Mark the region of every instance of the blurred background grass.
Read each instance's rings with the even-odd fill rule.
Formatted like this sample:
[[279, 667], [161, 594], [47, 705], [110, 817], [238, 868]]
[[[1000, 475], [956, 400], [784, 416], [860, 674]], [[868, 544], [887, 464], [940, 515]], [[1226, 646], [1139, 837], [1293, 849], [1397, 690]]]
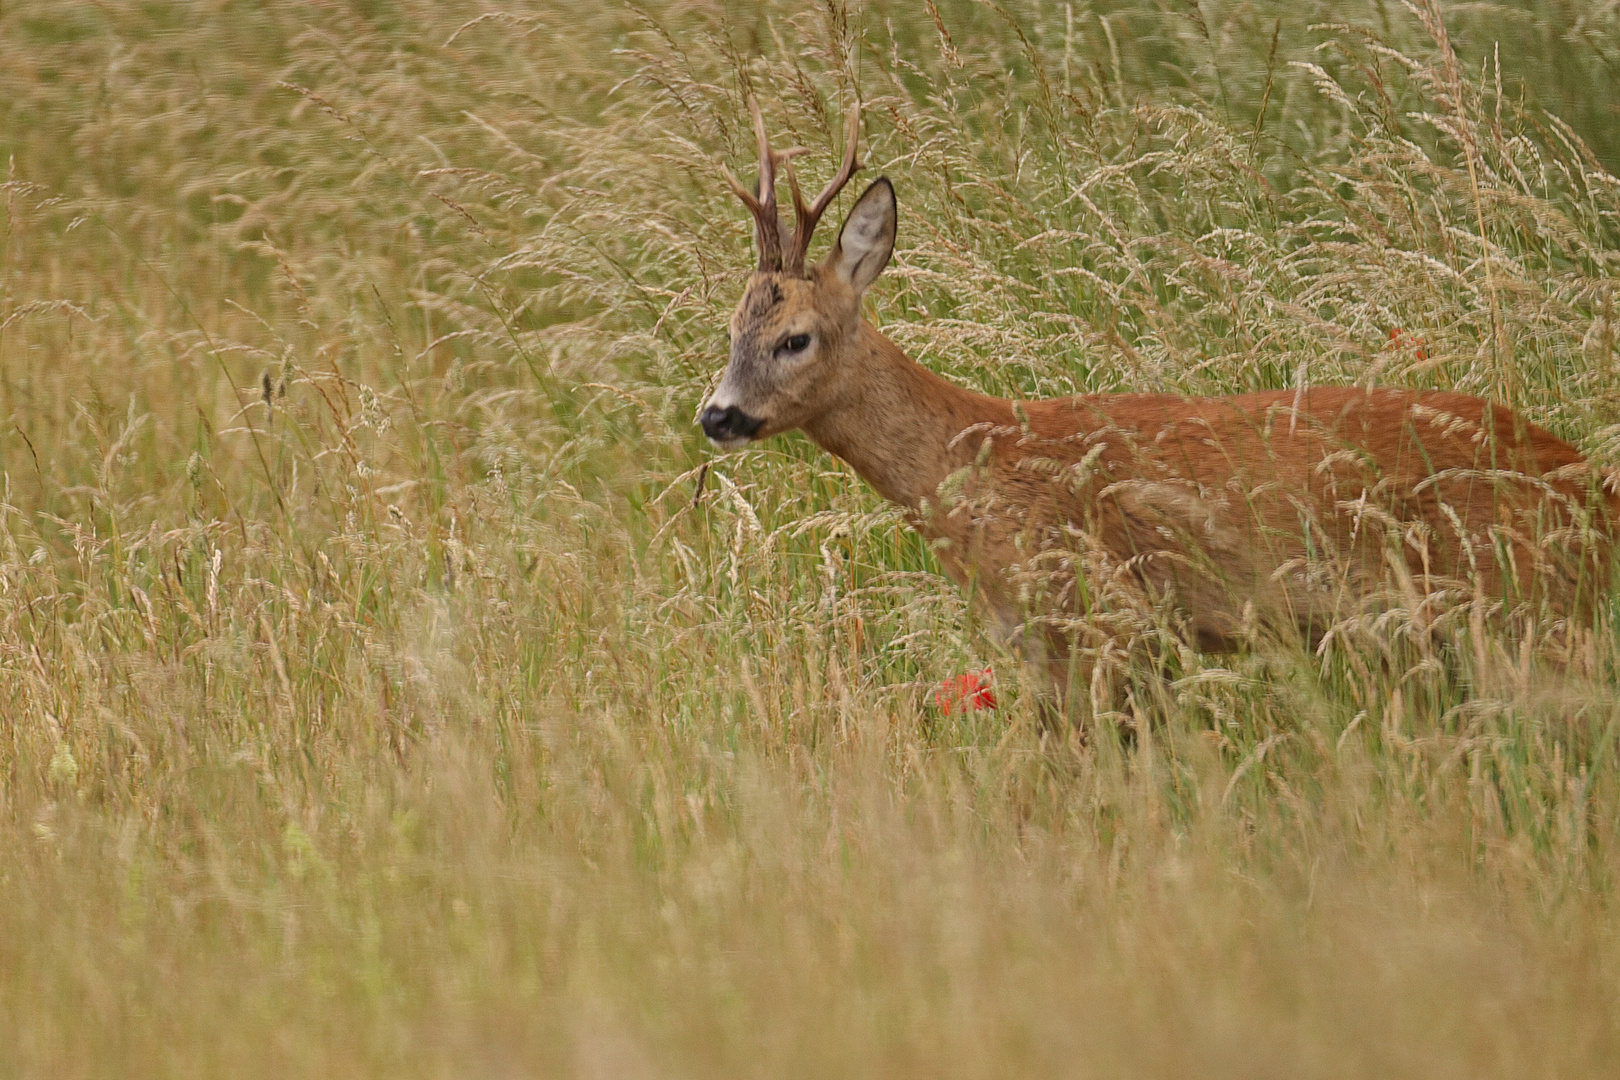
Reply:
[[[799, 438], [712, 460], [690, 419], [724, 357], [724, 320], [751, 263], [749, 224], [717, 179], [714, 157], [750, 164], [743, 97], [757, 93], [782, 139], [811, 146], [817, 184], [849, 97], [864, 101], [863, 156], [900, 191], [901, 245], [870, 314], [919, 360], [971, 386], [1012, 395], [1163, 388], [1208, 393], [1318, 381], [1450, 386], [1508, 401], [1610, 464], [1620, 436], [1613, 307], [1619, 206], [1615, 6], [1588, 0], [1408, 7], [1385, 2], [508, 5], [339, 3], [10, 3], [0, 7], [0, 155], [6, 163], [0, 315], [0, 1070], [19, 1075], [1599, 1075], [1619, 1059], [1614, 640], [1588, 640], [1573, 674], [1541, 673], [1531, 644], [1462, 632], [1443, 656], [1405, 638], [1401, 613], [1339, 629], [1319, 655], [1179, 656], [1173, 702], [1133, 748], [1042, 731], [1029, 695], [922, 546], [855, 477]], [[1000, 672], [999, 711], [944, 715], [928, 692], [941, 678], [989, 662]]]

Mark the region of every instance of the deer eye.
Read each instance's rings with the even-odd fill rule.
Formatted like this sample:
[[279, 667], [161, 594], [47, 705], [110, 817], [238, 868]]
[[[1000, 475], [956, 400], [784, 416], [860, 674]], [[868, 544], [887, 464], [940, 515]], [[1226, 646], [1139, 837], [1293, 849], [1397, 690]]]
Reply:
[[784, 341], [782, 348], [787, 351], [796, 353], [804, 350], [808, 345], [810, 341], [810, 335], [801, 333], [791, 336]]

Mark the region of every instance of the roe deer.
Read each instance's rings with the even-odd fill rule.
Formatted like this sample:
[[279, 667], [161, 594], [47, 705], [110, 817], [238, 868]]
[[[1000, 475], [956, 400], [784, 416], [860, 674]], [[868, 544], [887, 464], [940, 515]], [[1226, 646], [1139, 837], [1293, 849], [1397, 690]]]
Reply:
[[[1553, 620], [1588, 618], [1606, 594], [1614, 523], [1620, 516], [1613, 478], [1604, 481], [1575, 448], [1502, 406], [1460, 393], [1328, 386], [1198, 399], [1168, 394], [1103, 394], [1016, 403], [957, 386], [923, 368], [861, 316], [861, 298], [889, 261], [896, 238], [896, 196], [887, 178], [878, 179], [856, 200], [824, 261], [806, 264], [810, 236], [823, 212], [855, 171], [859, 110], [851, 112], [842, 167], [812, 204], [803, 203], [789, 152], [772, 153], [757, 102], [749, 99], [759, 151], [759, 187], [751, 193], [726, 169], [727, 181], [754, 216], [760, 257], [730, 322], [730, 362], [699, 418], [707, 437], [727, 449], [796, 428], [849, 465], [933, 542], [948, 573], [984, 601], [1011, 643], [1048, 666], [1061, 696], [1074, 656], [1101, 648], [1110, 612], [1133, 605], [1169, 615], [1184, 641], [1203, 651], [1228, 651], [1262, 631], [1318, 639], [1334, 621], [1376, 605], [1406, 604], [1420, 626], [1466, 606], [1469, 618], [1522, 612]], [[778, 220], [774, 172], [784, 165], [797, 216], [791, 235]]]

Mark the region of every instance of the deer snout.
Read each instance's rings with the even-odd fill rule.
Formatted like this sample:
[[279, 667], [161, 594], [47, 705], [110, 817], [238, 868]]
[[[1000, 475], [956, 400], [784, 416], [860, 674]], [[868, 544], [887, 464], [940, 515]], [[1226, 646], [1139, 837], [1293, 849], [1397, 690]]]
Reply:
[[702, 411], [699, 420], [707, 437], [714, 442], [723, 446], [735, 446], [750, 440], [761, 428], [765, 421], [750, 416], [734, 405], [723, 408], [711, 404]]

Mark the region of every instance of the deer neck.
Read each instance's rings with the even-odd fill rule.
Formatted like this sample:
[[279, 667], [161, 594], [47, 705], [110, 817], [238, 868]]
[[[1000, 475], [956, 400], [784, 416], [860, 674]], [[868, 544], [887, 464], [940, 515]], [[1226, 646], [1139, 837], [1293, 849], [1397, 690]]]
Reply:
[[859, 373], [838, 400], [803, 430], [817, 445], [846, 462], [883, 497], [915, 512], [921, 509], [951, 472], [973, 462], [982, 439], [960, 434], [976, 425], [1007, 426], [1017, 422], [1010, 402], [956, 386], [910, 359], [900, 348], [863, 320], [852, 346], [851, 370]]

